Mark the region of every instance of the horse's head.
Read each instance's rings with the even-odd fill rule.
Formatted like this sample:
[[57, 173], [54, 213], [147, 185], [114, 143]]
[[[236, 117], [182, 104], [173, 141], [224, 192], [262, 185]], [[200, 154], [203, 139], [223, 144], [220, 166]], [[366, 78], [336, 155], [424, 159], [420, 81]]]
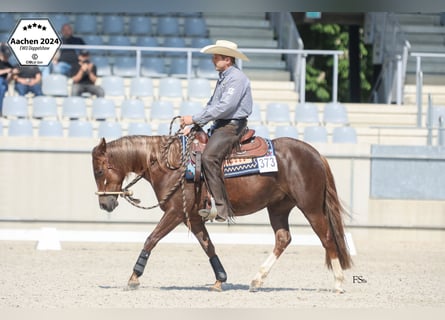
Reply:
[[93, 171], [97, 187], [97, 193], [99, 197], [99, 202], [100, 208], [109, 212], [113, 211], [118, 205], [117, 197], [121, 193], [122, 183], [126, 175], [119, 171], [119, 168], [114, 167], [109, 152], [107, 152], [107, 144], [104, 138], [93, 150], [92, 155]]

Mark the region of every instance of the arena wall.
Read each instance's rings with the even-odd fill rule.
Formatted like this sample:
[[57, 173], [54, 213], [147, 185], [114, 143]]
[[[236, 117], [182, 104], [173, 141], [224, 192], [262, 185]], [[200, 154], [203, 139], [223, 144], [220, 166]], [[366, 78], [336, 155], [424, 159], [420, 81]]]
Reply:
[[[163, 213], [158, 208], [150, 211], [135, 208], [122, 199], [118, 208], [111, 214], [99, 209], [91, 163], [91, 150], [98, 143], [98, 139], [74, 139], [42, 138], [0, 137], [0, 221], [75, 221], [98, 222], [157, 222]], [[445, 200], [385, 199], [371, 197], [372, 163], [371, 144], [322, 144], [314, 146], [329, 159], [335, 178], [340, 198], [351, 215], [345, 219], [347, 224], [365, 226], [428, 227], [445, 228]], [[156, 201], [150, 185], [141, 181], [134, 188], [135, 196], [141, 198], [143, 205], [154, 205]], [[237, 219], [236, 224], [268, 224], [267, 214], [263, 211], [257, 214]], [[300, 213], [291, 215], [291, 224], [308, 224]], [[417, 183], [419, 188], [429, 187]]]

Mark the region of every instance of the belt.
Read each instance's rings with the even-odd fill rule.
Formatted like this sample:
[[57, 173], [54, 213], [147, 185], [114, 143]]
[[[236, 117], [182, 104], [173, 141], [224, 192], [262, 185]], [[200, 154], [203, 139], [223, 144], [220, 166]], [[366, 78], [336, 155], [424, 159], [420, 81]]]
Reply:
[[219, 127], [224, 126], [229, 124], [234, 125], [244, 125], [247, 123], [247, 119], [245, 118], [241, 118], [243, 119], [222, 119], [216, 120], [214, 121], [214, 125], [215, 127]]

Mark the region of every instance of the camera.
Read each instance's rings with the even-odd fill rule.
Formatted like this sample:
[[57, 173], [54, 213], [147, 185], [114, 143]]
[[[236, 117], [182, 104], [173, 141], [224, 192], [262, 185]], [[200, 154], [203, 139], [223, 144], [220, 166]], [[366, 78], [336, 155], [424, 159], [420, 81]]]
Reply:
[[85, 60], [81, 62], [84, 64], [89, 64], [90, 62], [90, 60]]

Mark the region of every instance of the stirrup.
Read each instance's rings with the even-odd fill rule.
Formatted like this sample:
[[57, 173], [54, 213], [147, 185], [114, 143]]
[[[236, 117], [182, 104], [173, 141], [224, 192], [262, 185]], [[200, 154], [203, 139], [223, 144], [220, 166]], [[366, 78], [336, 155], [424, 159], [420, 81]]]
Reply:
[[210, 209], [206, 208], [202, 209], [199, 210], [198, 213], [203, 219], [205, 221], [213, 221], [216, 217], [217, 221], [221, 221], [217, 219], [220, 218], [217, 214], [216, 206], [213, 197], [210, 198], [211, 205]]

